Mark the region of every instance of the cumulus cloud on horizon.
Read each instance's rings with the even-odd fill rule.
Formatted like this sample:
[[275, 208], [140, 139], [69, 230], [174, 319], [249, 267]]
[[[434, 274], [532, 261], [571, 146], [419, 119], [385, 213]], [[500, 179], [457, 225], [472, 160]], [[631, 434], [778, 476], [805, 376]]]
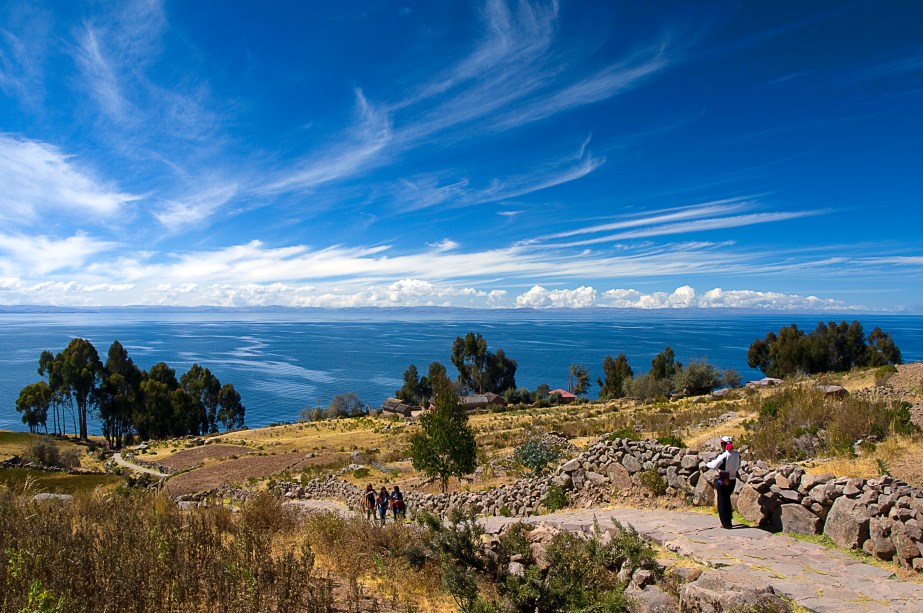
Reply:
[[433, 306], [471, 308], [568, 309], [600, 308], [617, 309], [754, 309], [770, 311], [844, 311], [864, 308], [831, 298], [741, 289], [731, 290], [716, 288], [700, 293], [688, 284], [674, 290], [645, 293], [635, 289], [618, 288], [600, 291], [590, 285], [571, 289], [549, 289], [537, 284], [515, 297], [503, 289], [460, 287], [413, 278], [401, 279], [388, 284], [343, 287], [289, 283], [214, 283], [205, 285], [192, 283], [161, 283], [151, 286], [141, 286], [131, 283], [116, 284], [67, 281], [28, 283], [15, 277], [0, 277], [0, 304], [12, 305], [93, 306], [117, 306], [121, 305], [251, 307], [279, 306], [301, 308], [414, 307]]

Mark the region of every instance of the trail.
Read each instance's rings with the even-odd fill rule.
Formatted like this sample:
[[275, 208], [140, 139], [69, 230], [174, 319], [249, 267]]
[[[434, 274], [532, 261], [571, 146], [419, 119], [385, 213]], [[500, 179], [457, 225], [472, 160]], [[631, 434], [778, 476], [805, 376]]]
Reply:
[[113, 453], [112, 459], [119, 465], [134, 471], [143, 473], [162, 479], [169, 477], [170, 475], [142, 466], [129, 462], [123, 458], [120, 452]]
[[565, 530], [590, 531], [596, 521], [604, 528], [612, 524], [612, 519], [634, 527], [642, 536], [676, 553], [719, 570], [729, 581], [741, 585], [770, 585], [775, 592], [812, 611], [869, 613], [902, 612], [909, 613], [923, 611], [923, 585], [899, 580], [892, 572], [860, 561], [843, 552], [758, 529], [740, 526], [730, 530], [721, 529], [716, 516], [698, 513], [625, 508], [575, 510], [525, 518], [490, 517], [479, 520], [488, 531], [495, 533], [504, 525], [518, 521], [553, 524]]

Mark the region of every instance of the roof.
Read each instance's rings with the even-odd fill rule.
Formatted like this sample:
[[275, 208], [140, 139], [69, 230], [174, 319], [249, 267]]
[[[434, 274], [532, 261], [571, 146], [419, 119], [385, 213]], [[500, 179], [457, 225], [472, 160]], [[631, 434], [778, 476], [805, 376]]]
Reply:
[[569, 391], [559, 388], [558, 389], [550, 390], [548, 395], [555, 394], [559, 394], [563, 398], [575, 399], [577, 396]]

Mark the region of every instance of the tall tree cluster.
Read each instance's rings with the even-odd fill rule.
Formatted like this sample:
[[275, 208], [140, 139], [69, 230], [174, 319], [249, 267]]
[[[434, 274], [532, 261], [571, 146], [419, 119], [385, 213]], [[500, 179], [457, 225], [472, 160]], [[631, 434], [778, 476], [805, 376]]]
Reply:
[[26, 386], [21, 392], [15, 406], [32, 432], [42, 428], [47, 432], [49, 418], [53, 433], [67, 435], [68, 415], [73, 425], [72, 431], [84, 440], [88, 438], [87, 417], [93, 411], [102, 424], [103, 434], [111, 446], [120, 448], [126, 436], [136, 433], [143, 439], [205, 434], [218, 431], [218, 423], [229, 429], [244, 425], [245, 410], [240, 395], [231, 383], [222, 384], [209, 369], [195, 364], [178, 379], [174, 370], [161, 361], [146, 372], [137, 366], [119, 341], [112, 342], [104, 362], [90, 341], [76, 337], [57, 355], [47, 350], [40, 355], [38, 373], [46, 379]]
[[806, 333], [794, 324], [780, 329], [779, 333], [769, 332], [765, 338], [755, 340], [748, 349], [748, 364], [772, 377], [782, 377], [798, 373], [844, 372], [856, 367], [872, 367], [890, 364], [900, 364], [902, 360], [900, 349], [896, 346], [891, 336], [877, 327], [866, 337], [861, 324], [857, 321], [836, 323], [831, 321], [825, 324], [821, 321], [813, 331]]
[[488, 351], [486, 341], [480, 333], [468, 332], [465, 337], [458, 336], [453, 343], [451, 360], [458, 370], [458, 384], [465, 392], [484, 393], [490, 392], [501, 394], [508, 389], [516, 389], [515, 377], [517, 366], [516, 361], [507, 357], [501, 348], [494, 353]]

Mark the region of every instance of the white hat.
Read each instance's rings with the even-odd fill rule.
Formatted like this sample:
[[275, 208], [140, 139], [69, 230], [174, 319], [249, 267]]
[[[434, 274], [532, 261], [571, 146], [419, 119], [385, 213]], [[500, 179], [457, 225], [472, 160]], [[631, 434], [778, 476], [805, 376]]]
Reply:
[[732, 441], [732, 437], [730, 436], [722, 436], [721, 435], [720, 440], [722, 443], [731, 443]]

